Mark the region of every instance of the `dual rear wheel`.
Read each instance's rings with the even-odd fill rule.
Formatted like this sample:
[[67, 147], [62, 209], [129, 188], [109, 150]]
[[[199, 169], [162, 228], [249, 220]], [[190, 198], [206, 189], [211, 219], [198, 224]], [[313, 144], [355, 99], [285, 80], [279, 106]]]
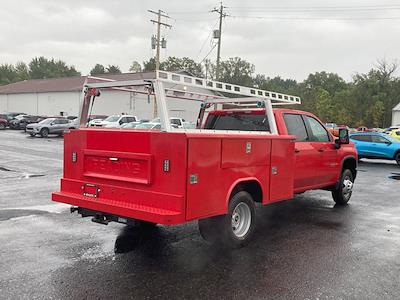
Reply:
[[[240, 191], [231, 197], [227, 214], [199, 220], [198, 222], [200, 234], [205, 240], [218, 245], [229, 248], [238, 248], [243, 246], [249, 242], [255, 230], [255, 205], [252, 197], [247, 191]], [[336, 204], [343, 205], [347, 204], [351, 197], [354, 183], [354, 176], [352, 171], [344, 168], [337, 186], [332, 192], [332, 196]]]
[[255, 205], [253, 199], [249, 193], [245, 191], [240, 191], [233, 196], [229, 204], [228, 214], [199, 220], [198, 223], [201, 236], [206, 240], [212, 243], [229, 248], [238, 248], [245, 245], [249, 241], [255, 230]]

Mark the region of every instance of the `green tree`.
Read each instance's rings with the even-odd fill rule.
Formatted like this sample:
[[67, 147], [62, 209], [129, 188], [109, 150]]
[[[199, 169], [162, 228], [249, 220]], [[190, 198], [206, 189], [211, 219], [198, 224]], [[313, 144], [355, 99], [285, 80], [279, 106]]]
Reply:
[[90, 75], [94, 76], [95, 75], [105, 74], [106, 72], [105, 67], [101, 64], [97, 64], [91, 69], [90, 74]]
[[133, 61], [129, 69], [130, 72], [137, 73], [142, 71], [142, 68], [139, 62], [135, 61]]
[[17, 62], [15, 66], [15, 70], [17, 75], [17, 81], [21, 81], [30, 79], [29, 73], [29, 69], [26, 63], [22, 62]]
[[156, 69], [156, 65], [155, 58], [153, 57], [151, 58], [147, 61], [143, 61], [143, 71], [154, 71]]
[[[165, 61], [160, 62], [160, 70], [169, 71], [186, 71], [192, 74], [193, 76], [202, 77], [204, 76], [203, 71], [201, 64], [195, 62], [194, 60], [187, 57], [177, 58], [179, 57], [173, 57], [169, 56]], [[147, 61], [143, 61], [143, 71], [154, 71], [156, 68], [155, 58], [151, 58]]]
[[16, 80], [18, 76], [15, 69], [13, 65], [9, 64], [4, 64], [0, 65], [0, 85], [3, 85], [11, 83], [15, 81], [17, 81]]
[[334, 116], [333, 103], [330, 95], [329, 92], [321, 88], [319, 88], [316, 92], [316, 100], [315, 105], [316, 113], [320, 119], [324, 121], [325, 122], [331, 122], [334, 118]]
[[69, 66], [64, 62], [60, 60], [48, 59], [42, 56], [43, 57], [37, 57], [33, 58], [29, 64], [29, 77], [32, 79], [56, 78], [60, 77], [75, 76], [79, 76], [80, 72], [77, 71], [74, 66]]
[[297, 93], [298, 88], [298, 84], [296, 80], [290, 79], [283, 79], [279, 76], [273, 77], [275, 78], [265, 77], [265, 75], [257, 74], [253, 79], [253, 83], [255, 87], [257, 87], [261, 89], [274, 91], [284, 93]]
[[219, 76], [218, 80], [224, 82], [246, 86], [253, 86], [253, 79], [252, 77], [256, 67], [252, 64], [244, 60], [239, 57], [234, 57], [224, 61], [221, 61], [220, 65]]
[[106, 73], [111, 74], [121, 74], [121, 71], [119, 67], [115, 65], [108, 65], [106, 69]]
[[161, 70], [170, 71], [186, 71], [197, 77], [203, 77], [203, 70], [202, 66], [194, 61], [194, 60], [187, 57], [177, 58], [179, 57], [172, 57], [170, 56], [164, 61], [160, 64], [160, 68]]

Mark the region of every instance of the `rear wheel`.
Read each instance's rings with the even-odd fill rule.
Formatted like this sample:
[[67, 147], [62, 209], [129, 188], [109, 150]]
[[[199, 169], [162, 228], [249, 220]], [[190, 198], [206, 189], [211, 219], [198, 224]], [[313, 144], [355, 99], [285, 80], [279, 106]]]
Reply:
[[344, 205], [347, 204], [351, 197], [354, 183], [354, 178], [353, 173], [348, 169], [344, 169], [341, 175], [340, 181], [337, 188], [335, 188], [332, 192], [332, 196], [335, 202], [340, 205]]
[[158, 223], [148, 222], [149, 221], [136, 220], [134, 224], [130, 225], [127, 227], [134, 228], [142, 230], [146, 230], [154, 228], [157, 224]]
[[42, 130], [41, 128], [40, 135], [44, 138], [48, 137], [49, 131], [47, 128], [43, 128]]
[[255, 207], [254, 202], [250, 194], [244, 191], [240, 191], [231, 198], [229, 205], [228, 213], [225, 215], [204, 219], [198, 221], [200, 233], [205, 240], [230, 248], [238, 248], [245, 245], [250, 240], [255, 228]]
[[400, 166], [400, 152], [399, 152], [395, 155], [395, 159], [398, 165]]

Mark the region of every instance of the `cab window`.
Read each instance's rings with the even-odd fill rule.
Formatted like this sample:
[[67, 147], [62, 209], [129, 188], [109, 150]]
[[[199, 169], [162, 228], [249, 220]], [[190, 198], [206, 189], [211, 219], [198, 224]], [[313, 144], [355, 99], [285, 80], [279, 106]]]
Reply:
[[371, 136], [367, 135], [354, 135], [350, 137], [351, 139], [364, 142], [371, 142]]
[[330, 142], [330, 138], [328, 133], [326, 129], [315, 119], [314, 118], [309, 116], [305, 116], [306, 119], [309, 125], [311, 132], [311, 140], [317, 142]]
[[289, 136], [290, 135], [292, 135], [296, 136], [296, 141], [299, 142], [308, 141], [309, 139], [305, 125], [301, 115], [295, 114], [284, 114], [284, 119]]

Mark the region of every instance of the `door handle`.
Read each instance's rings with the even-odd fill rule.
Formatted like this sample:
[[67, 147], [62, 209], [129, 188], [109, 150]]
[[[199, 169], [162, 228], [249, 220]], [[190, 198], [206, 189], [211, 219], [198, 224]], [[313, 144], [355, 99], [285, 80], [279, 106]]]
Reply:
[[299, 149], [295, 148], [294, 151], [295, 153], [299, 153], [301, 151]]
[[324, 148], [320, 148], [319, 147], [318, 152], [324, 152], [326, 150]]

